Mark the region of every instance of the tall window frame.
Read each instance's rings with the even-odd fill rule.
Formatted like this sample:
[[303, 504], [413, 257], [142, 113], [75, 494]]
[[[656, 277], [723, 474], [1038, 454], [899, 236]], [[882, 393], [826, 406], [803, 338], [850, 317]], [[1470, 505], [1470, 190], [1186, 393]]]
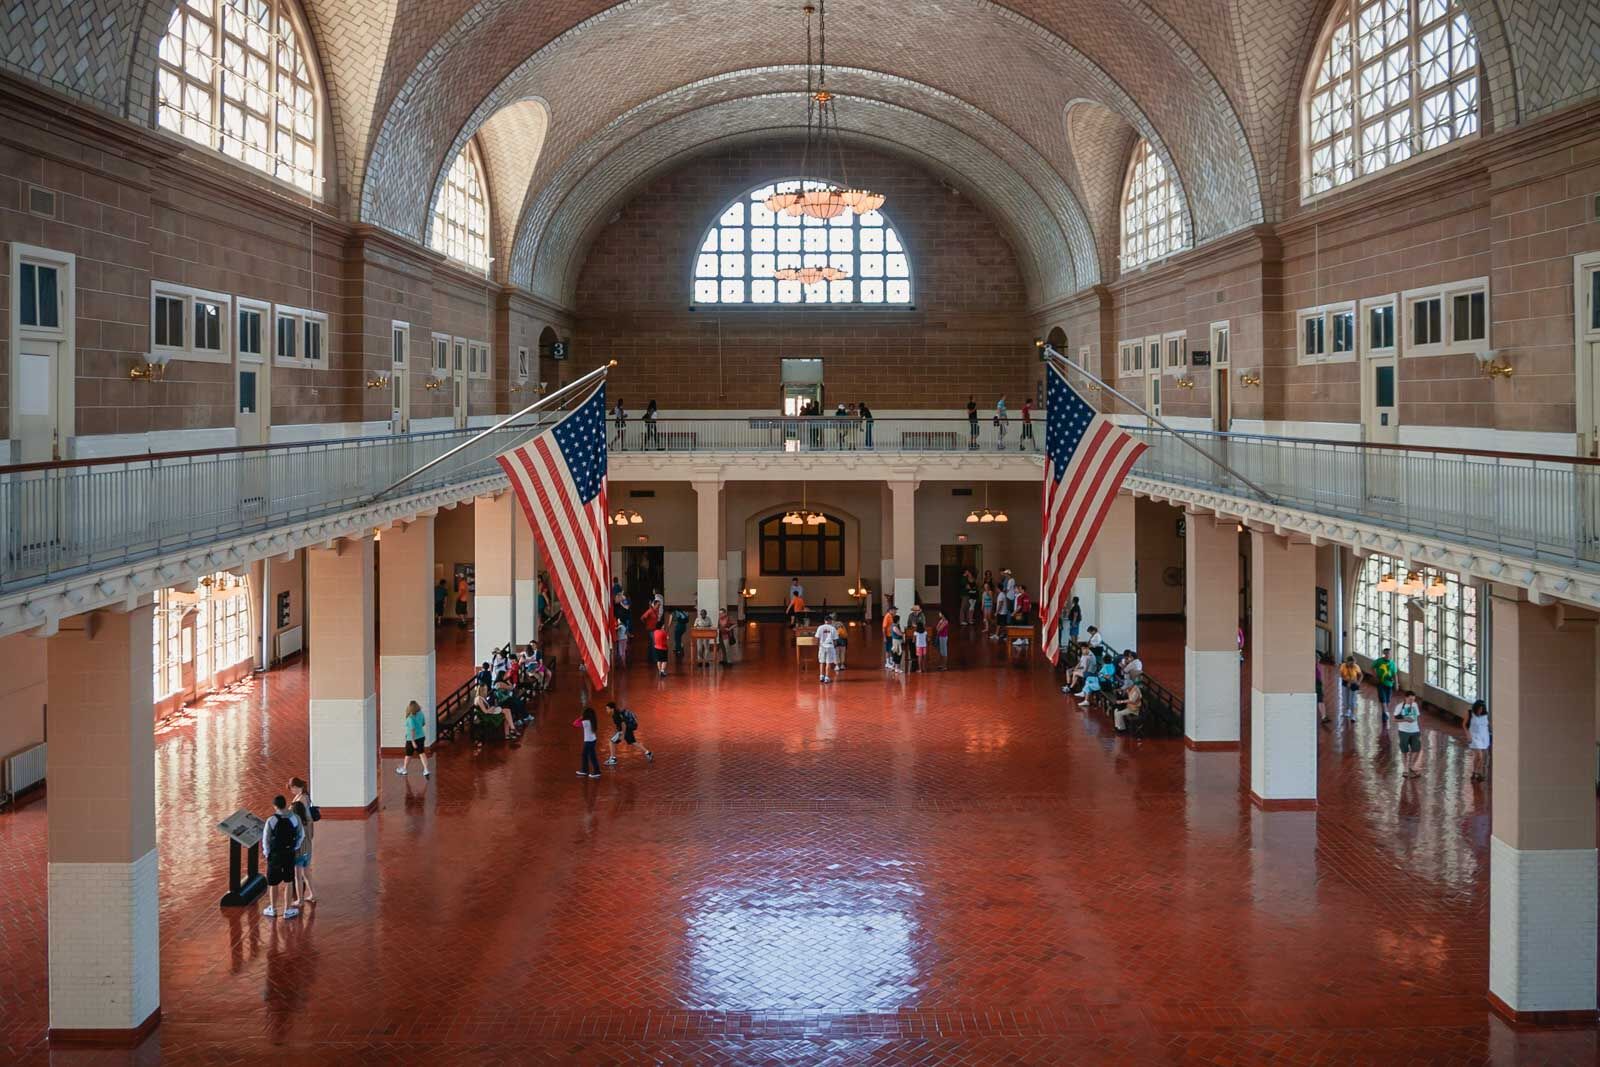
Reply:
[[[894, 224], [880, 211], [860, 213], [848, 208], [830, 220], [774, 215], [763, 202], [775, 192], [818, 187], [821, 183], [803, 178], [789, 178], [752, 188], [728, 203], [703, 234], [691, 266], [691, 302], [693, 306], [781, 308], [786, 307], [830, 307], [909, 308], [915, 305], [915, 279], [910, 254]], [[844, 279], [803, 284], [798, 281], [777, 281], [776, 270], [805, 267], [835, 267], [845, 272]]]
[[1443, 148], [1481, 131], [1481, 63], [1476, 38], [1461, 0], [1339, 0], [1328, 17], [1314, 62], [1305, 79], [1301, 105], [1303, 202]]
[[[1478, 584], [1444, 569], [1414, 566], [1426, 585], [1439, 578], [1445, 583], [1445, 596], [1436, 598], [1379, 591], [1376, 585], [1386, 572], [1403, 581], [1407, 573], [1404, 561], [1378, 553], [1365, 557], [1358, 575], [1355, 599], [1354, 652], [1370, 661], [1380, 655], [1384, 648], [1390, 648], [1399, 670], [1410, 671], [1413, 651], [1423, 657], [1423, 677], [1408, 680], [1414, 689], [1421, 682], [1467, 703], [1482, 696], [1483, 591]], [[1420, 607], [1421, 620], [1411, 619], [1407, 600], [1415, 600]]]
[[819, 525], [790, 525], [783, 522], [784, 512], [777, 512], [760, 521], [757, 530], [760, 573], [764, 576], [829, 577], [844, 576], [846, 560], [845, 525], [843, 520], [833, 515], [824, 515], [826, 521]]
[[319, 198], [323, 194], [325, 98], [310, 34], [296, 0], [179, 0], [158, 48], [156, 79], [156, 125]]
[[475, 136], [468, 141], [447, 172], [431, 213], [430, 246], [455, 261], [482, 273], [487, 273], [490, 263], [490, 205], [486, 171]]
[[1142, 137], [1132, 152], [1125, 177], [1121, 201], [1121, 268], [1125, 271], [1160, 261], [1188, 247], [1181, 193], [1176, 182], [1152, 144]]

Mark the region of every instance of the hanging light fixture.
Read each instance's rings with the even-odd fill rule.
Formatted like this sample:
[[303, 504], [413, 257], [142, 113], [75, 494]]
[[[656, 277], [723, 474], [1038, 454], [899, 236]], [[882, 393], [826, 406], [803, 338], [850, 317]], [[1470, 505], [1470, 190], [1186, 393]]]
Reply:
[[1426, 589], [1426, 596], [1430, 599], [1438, 599], [1444, 597], [1447, 592], [1447, 583], [1442, 575], [1435, 574], [1430, 580]]
[[1405, 581], [1399, 587], [1398, 592], [1407, 596], [1414, 596], [1422, 593], [1425, 589], [1421, 572], [1412, 570], [1407, 573]]
[[640, 513], [627, 509], [619, 508], [615, 513], [607, 515], [607, 524], [616, 526], [639, 525], [645, 521]]
[[988, 483], [985, 483], [985, 505], [981, 510], [975, 509], [969, 512], [966, 522], [970, 524], [977, 523], [1007, 523], [1010, 519], [1003, 509], [991, 509], [988, 505]]
[[802, 507], [797, 511], [792, 509], [786, 512], [782, 520], [783, 524], [794, 526], [819, 526], [824, 524], [828, 521], [825, 515], [819, 512], [811, 510], [807, 505], [807, 483], [802, 482]]
[[[817, 4], [807, 3], [801, 8], [806, 17], [807, 59], [806, 143], [802, 159], [803, 174], [814, 148], [825, 170], [822, 181], [802, 181], [792, 190], [776, 191], [764, 201], [769, 210], [792, 217], [805, 216], [822, 220], [832, 219], [850, 209], [862, 214], [880, 209], [886, 200], [885, 195], [850, 184], [837, 120], [836, 95], [826, 88], [826, 0], [817, 0]], [[837, 267], [812, 268], [828, 273], [809, 281], [838, 280], [847, 275]], [[813, 69], [813, 41], [810, 21], [814, 14], [818, 19], [816, 63]], [[801, 276], [785, 277], [792, 271], [788, 269], [776, 273], [779, 280], [808, 281]], [[837, 171], [837, 181], [828, 173], [830, 152]]]
[[1392, 572], [1384, 571], [1375, 587], [1378, 592], [1389, 593], [1397, 592], [1399, 585]]

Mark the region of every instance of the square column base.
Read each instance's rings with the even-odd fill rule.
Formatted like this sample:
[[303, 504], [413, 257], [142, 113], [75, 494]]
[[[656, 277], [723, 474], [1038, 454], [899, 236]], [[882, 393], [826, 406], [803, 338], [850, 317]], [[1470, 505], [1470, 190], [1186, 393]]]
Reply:
[[493, 651], [508, 644], [511, 639], [511, 598], [509, 594], [501, 595], [484, 594], [476, 597], [473, 604], [473, 628], [475, 665], [492, 659]]
[[379, 724], [381, 746], [386, 751], [403, 749], [405, 734], [404, 727], [405, 709], [412, 699], [421, 705], [427, 719], [427, 740], [430, 745], [435, 741], [435, 713], [437, 705], [436, 652], [430, 651], [424, 655], [383, 655], [379, 657], [380, 690], [381, 694]]
[[313, 799], [323, 810], [364, 811], [375, 805], [377, 797], [377, 702], [375, 693], [362, 698], [346, 699], [313, 698], [309, 703], [310, 739], [309, 782]]
[[1203, 651], [1185, 648], [1184, 724], [1186, 742], [1192, 747], [1238, 748], [1241, 739], [1240, 718], [1240, 667], [1237, 650]]
[[1304, 810], [1315, 807], [1317, 792], [1317, 718], [1314, 692], [1265, 692], [1251, 688], [1251, 786], [1252, 800], [1264, 809]]
[[1104, 640], [1120, 652], [1126, 649], [1137, 647], [1137, 593], [1123, 592], [1116, 593], [1100, 592], [1097, 598], [1097, 625]]
[[1597, 964], [1597, 849], [1521, 850], [1491, 835], [1490, 850], [1490, 932], [1489, 987], [1491, 1002], [1501, 1014], [1520, 1022], [1564, 1022], [1579, 1016], [1591, 1025], [1595, 1021]]
[[160, 996], [158, 879], [158, 852], [153, 849], [131, 863], [53, 863], [48, 864], [49, 1024], [51, 1040], [98, 1044], [136, 1044], [159, 1020]]

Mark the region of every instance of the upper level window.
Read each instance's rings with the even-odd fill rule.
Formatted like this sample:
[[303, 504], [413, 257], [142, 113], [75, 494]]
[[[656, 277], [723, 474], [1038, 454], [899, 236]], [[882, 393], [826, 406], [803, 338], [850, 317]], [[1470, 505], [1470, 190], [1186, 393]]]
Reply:
[[1303, 109], [1305, 168], [1304, 195], [1314, 196], [1479, 131], [1479, 58], [1476, 42], [1460, 0], [1339, 0], [1332, 13]]
[[320, 98], [313, 75], [310, 55], [290, 0], [181, 0], [170, 20], [158, 54], [158, 125], [311, 193], [322, 193]]
[[1185, 247], [1181, 200], [1178, 189], [1162, 161], [1148, 141], [1141, 139], [1132, 154], [1122, 204], [1122, 269], [1127, 270], [1148, 262], [1165, 258]]
[[[704, 236], [694, 267], [693, 302], [698, 305], [911, 305], [912, 287], [908, 256], [895, 229], [879, 210], [860, 214], [849, 208], [828, 220], [772, 214], [763, 202], [775, 192], [798, 190], [803, 182], [790, 180], [758, 187], [728, 206]], [[776, 280], [778, 270], [831, 266], [843, 272], [843, 278], [809, 283]]]
[[489, 264], [489, 211], [481, 161], [475, 141], [470, 140], [451, 166], [433, 211], [431, 247], [452, 259], [481, 271], [487, 271]]

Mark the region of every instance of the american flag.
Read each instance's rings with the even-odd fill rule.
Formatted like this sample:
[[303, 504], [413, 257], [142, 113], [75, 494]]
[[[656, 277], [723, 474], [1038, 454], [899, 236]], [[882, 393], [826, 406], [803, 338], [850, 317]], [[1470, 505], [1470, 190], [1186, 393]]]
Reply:
[[1132, 465], [1147, 446], [1096, 411], [1075, 392], [1054, 364], [1048, 366], [1046, 449], [1043, 490], [1040, 596], [1041, 644], [1052, 664], [1058, 659], [1060, 622], [1070, 600], [1072, 586], [1118, 491]]
[[498, 457], [533, 531], [594, 689], [606, 687], [612, 650], [609, 543], [606, 531], [608, 465], [605, 423], [605, 389], [602, 383], [589, 398], [545, 432]]

